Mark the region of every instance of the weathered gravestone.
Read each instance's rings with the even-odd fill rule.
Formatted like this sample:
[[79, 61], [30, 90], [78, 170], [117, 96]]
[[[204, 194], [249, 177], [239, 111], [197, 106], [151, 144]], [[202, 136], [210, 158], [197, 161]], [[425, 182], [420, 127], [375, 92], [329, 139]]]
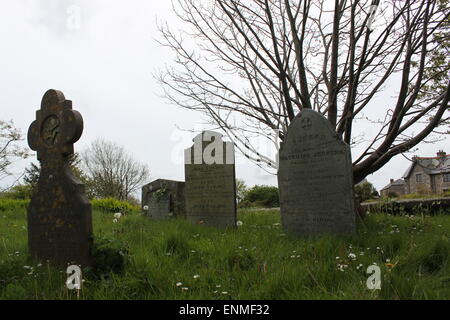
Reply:
[[355, 210], [354, 206], [352, 168], [350, 149], [337, 135], [328, 120], [319, 113], [305, 108], [290, 124], [285, 141], [281, 145], [279, 155], [279, 168], [278, 177], [282, 223], [284, 230], [292, 232], [299, 236], [310, 236], [318, 234], [328, 234], [343, 235], [355, 233]]
[[41, 104], [41, 109], [36, 112], [36, 120], [30, 125], [28, 133], [28, 143], [31, 149], [37, 152], [37, 157], [41, 165], [40, 175], [28, 209], [28, 233], [29, 251], [32, 257], [42, 261], [48, 261], [54, 265], [65, 266], [72, 264], [87, 266], [91, 265], [92, 230], [91, 207], [90, 203], [84, 192], [84, 185], [73, 176], [69, 164], [69, 158], [74, 152], [73, 144], [80, 138], [83, 130], [83, 121], [81, 115], [76, 111], [72, 110], [72, 104], [71, 100], [66, 100], [62, 92], [54, 90], [48, 90], [44, 95]]
[[147, 208], [144, 211], [146, 215], [153, 219], [166, 219], [173, 216], [184, 217], [185, 213], [184, 194], [184, 182], [162, 179], [158, 179], [142, 187], [142, 206]]
[[219, 227], [234, 227], [236, 224], [236, 198], [235, 175], [234, 146], [231, 142], [223, 142], [221, 133], [210, 131], [205, 131], [195, 137], [193, 146], [185, 150], [185, 190], [186, 218], [191, 221], [202, 224]]

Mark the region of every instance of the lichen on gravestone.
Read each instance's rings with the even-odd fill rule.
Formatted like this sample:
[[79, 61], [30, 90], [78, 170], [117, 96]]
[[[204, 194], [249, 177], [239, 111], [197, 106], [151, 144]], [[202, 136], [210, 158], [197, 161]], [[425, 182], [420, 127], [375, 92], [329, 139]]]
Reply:
[[37, 152], [37, 157], [41, 165], [40, 175], [28, 209], [28, 236], [29, 252], [32, 257], [42, 262], [49, 261], [52, 265], [64, 266], [75, 264], [89, 267], [92, 263], [91, 255], [92, 241], [92, 218], [91, 205], [84, 191], [84, 186], [71, 172], [69, 158], [74, 152], [74, 143], [79, 140], [83, 131], [83, 120], [79, 112], [72, 109], [72, 104], [71, 100], [66, 100], [62, 92], [55, 90], [48, 90], [42, 98], [41, 109], [36, 112], [36, 119], [30, 126], [28, 132], [28, 143], [31, 149]]

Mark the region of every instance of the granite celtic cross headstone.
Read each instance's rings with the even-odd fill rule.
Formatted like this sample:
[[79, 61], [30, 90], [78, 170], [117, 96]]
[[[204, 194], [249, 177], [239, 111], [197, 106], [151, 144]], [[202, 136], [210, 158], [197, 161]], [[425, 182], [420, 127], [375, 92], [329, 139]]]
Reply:
[[305, 109], [290, 123], [285, 141], [281, 145], [279, 155], [279, 168], [278, 177], [280, 197], [280, 205], [283, 230], [290, 231], [299, 236], [310, 236], [318, 234], [330, 234], [343, 235], [355, 233], [355, 211], [353, 191], [352, 165], [350, 151], [350, 147], [339, 138], [328, 120], [316, 111]]
[[236, 197], [235, 174], [234, 147], [233, 143], [229, 142], [224, 142], [220, 133], [209, 131], [205, 131], [195, 137], [193, 146], [185, 150], [185, 190], [186, 218], [191, 221], [207, 225], [219, 227], [232, 227], [236, 226]]
[[72, 109], [72, 104], [71, 100], [66, 100], [62, 92], [55, 90], [49, 90], [44, 95], [41, 104], [41, 109], [36, 112], [36, 120], [30, 125], [28, 133], [28, 143], [31, 149], [37, 152], [37, 157], [41, 165], [40, 175], [28, 209], [28, 239], [30, 256], [41, 261], [48, 261], [54, 265], [63, 266], [74, 264], [85, 266], [91, 265], [92, 228], [91, 205], [84, 192], [84, 185], [73, 176], [69, 163], [69, 158], [74, 152], [73, 144], [80, 139], [83, 129], [83, 121], [80, 113]]

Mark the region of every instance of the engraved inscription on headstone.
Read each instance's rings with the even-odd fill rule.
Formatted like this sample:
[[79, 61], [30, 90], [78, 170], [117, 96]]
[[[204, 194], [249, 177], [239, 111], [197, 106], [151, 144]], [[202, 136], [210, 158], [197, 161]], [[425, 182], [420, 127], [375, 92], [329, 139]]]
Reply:
[[186, 212], [186, 218], [191, 221], [202, 224], [219, 227], [232, 227], [236, 226], [236, 197], [235, 176], [234, 145], [230, 142], [224, 142], [220, 133], [209, 131], [205, 131], [195, 137], [193, 146], [185, 150], [185, 179], [186, 183], [185, 190]]
[[305, 108], [290, 124], [285, 141], [281, 145], [279, 155], [279, 169], [278, 176], [282, 224], [284, 229], [300, 236], [307, 236], [319, 234], [351, 234], [355, 232], [355, 212], [353, 190], [352, 166], [349, 146], [338, 137], [328, 120], [319, 113]]
[[162, 179], [158, 179], [142, 187], [142, 206], [148, 208], [143, 212], [152, 219], [165, 219], [173, 216], [184, 217], [185, 213], [184, 194], [184, 182]]
[[28, 239], [30, 256], [44, 262], [48, 260], [52, 264], [62, 266], [73, 264], [85, 266], [91, 265], [92, 228], [91, 207], [90, 203], [84, 192], [84, 185], [73, 176], [69, 164], [69, 158], [74, 152], [73, 145], [81, 136], [83, 129], [83, 121], [81, 115], [73, 109], [71, 100], [66, 100], [62, 92], [55, 90], [49, 90], [44, 95], [41, 104], [41, 109], [36, 112], [36, 120], [30, 125], [28, 133], [28, 143], [31, 149], [37, 152], [37, 157], [41, 165], [40, 175], [28, 209]]

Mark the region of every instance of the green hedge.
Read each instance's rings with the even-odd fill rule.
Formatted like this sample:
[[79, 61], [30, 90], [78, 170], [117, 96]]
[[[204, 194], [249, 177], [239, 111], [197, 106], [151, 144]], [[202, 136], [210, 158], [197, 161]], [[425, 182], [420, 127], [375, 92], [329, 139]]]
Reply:
[[244, 197], [242, 201], [238, 207], [262, 207], [271, 208], [279, 206], [279, 197], [278, 188], [274, 186], [260, 185], [255, 185], [245, 193]]
[[16, 185], [8, 191], [2, 192], [0, 194], [0, 198], [5, 199], [26, 200], [31, 198], [32, 193], [32, 189], [31, 185]]
[[29, 199], [25, 200], [12, 199], [4, 198], [0, 198], [0, 212], [13, 211], [17, 211], [26, 210], [27, 207], [30, 201]]
[[[140, 212], [140, 207], [129, 203], [125, 201], [120, 201], [116, 199], [112, 198], [106, 198], [104, 199], [95, 199], [91, 201], [92, 209], [108, 213], [113, 213], [120, 212], [124, 214], [129, 213]], [[4, 198], [0, 198], [0, 212], [13, 211], [19, 211], [26, 210], [28, 205], [30, 201], [29, 199], [25, 200], [12, 199]]]
[[114, 213], [118, 212], [125, 213], [135, 213], [140, 211], [140, 206], [133, 205], [128, 202], [124, 201], [120, 201], [114, 198], [105, 198], [103, 199], [95, 199], [91, 201], [92, 206], [93, 210], [96, 210], [108, 213]]

